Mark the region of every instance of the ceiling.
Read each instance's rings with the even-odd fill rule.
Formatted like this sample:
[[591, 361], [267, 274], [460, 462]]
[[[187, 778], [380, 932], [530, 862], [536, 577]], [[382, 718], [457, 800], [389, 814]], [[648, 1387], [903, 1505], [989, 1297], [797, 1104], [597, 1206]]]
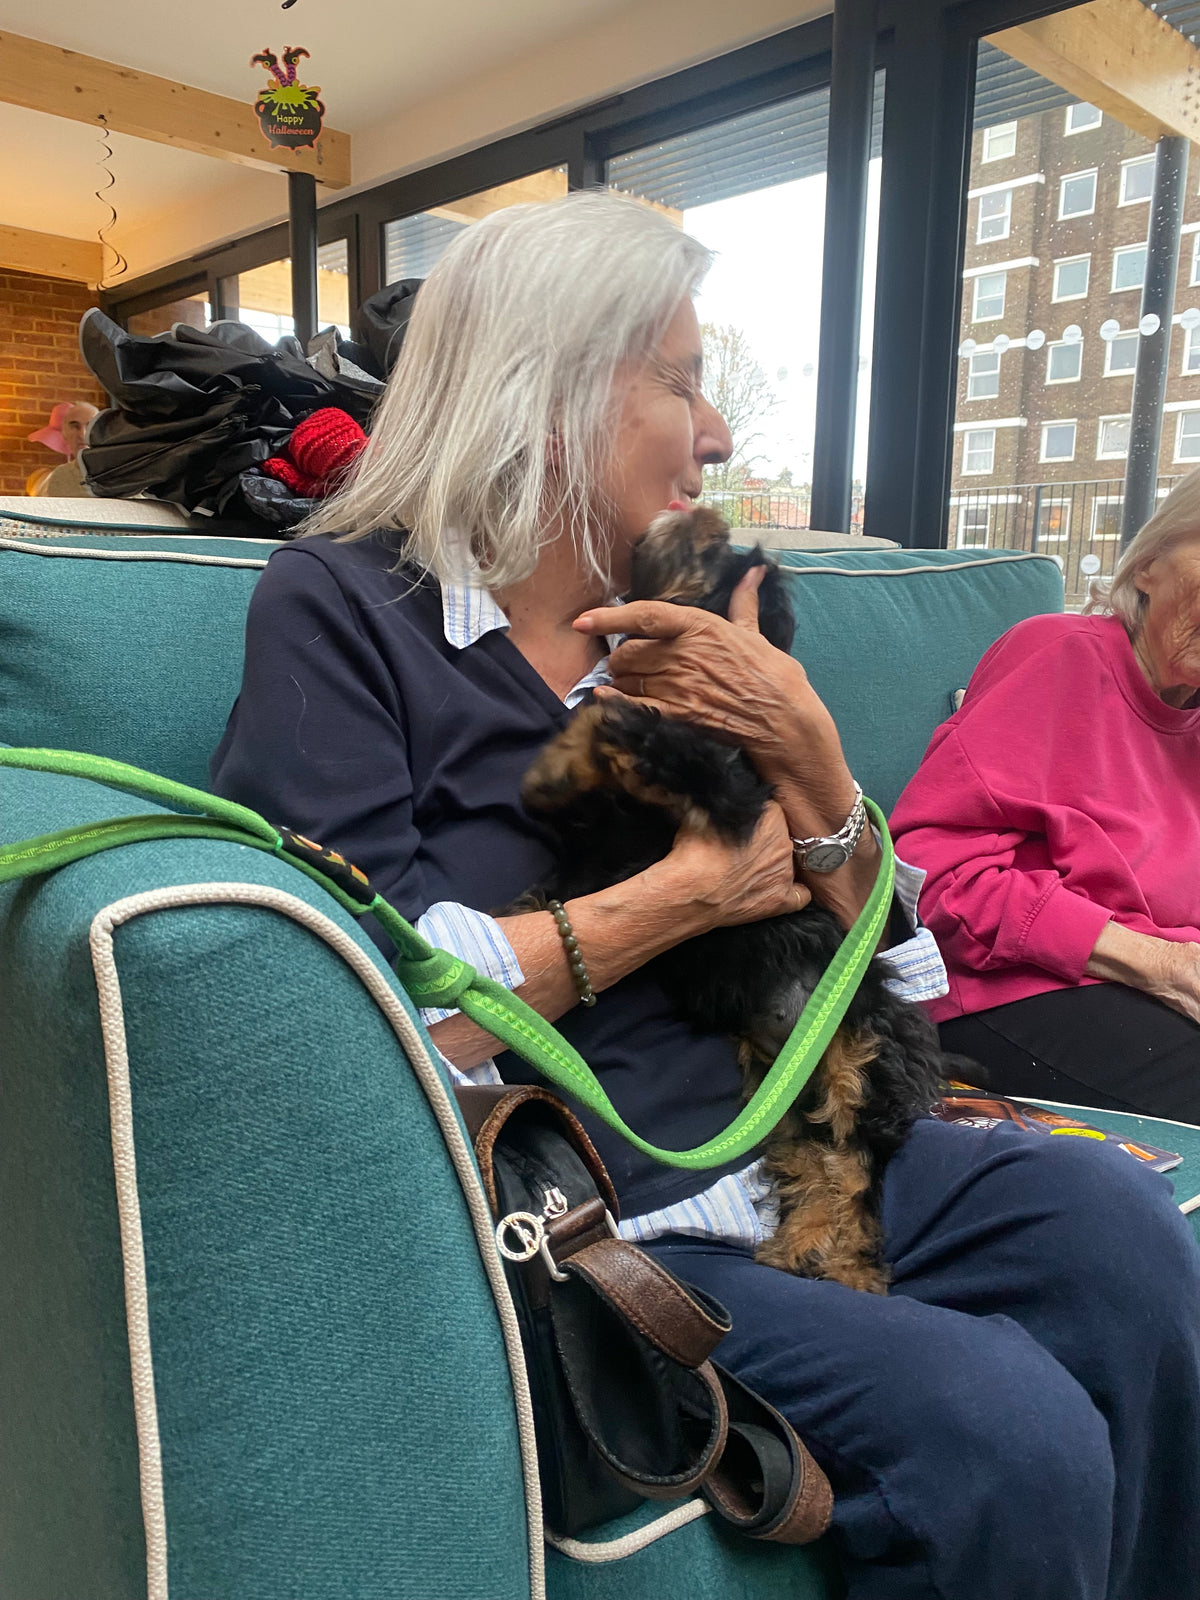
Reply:
[[[253, 53], [300, 43], [311, 52], [300, 79], [320, 86], [328, 124], [350, 134], [577, 30], [629, 4], [625, 0], [427, 0], [408, 6], [392, 0], [298, 0], [285, 12], [277, 0], [116, 0], [107, 5], [68, 0], [33, 10], [28, 0], [0, 0], [0, 28], [248, 102], [266, 78], [248, 63]], [[0, 223], [75, 238], [94, 238], [109, 214], [93, 190], [105, 184], [99, 129], [0, 102], [0, 147], [19, 158], [6, 160]], [[156, 143], [114, 133], [112, 200], [120, 217], [113, 237], [147, 223], [157, 213], [222, 189], [246, 169]]]

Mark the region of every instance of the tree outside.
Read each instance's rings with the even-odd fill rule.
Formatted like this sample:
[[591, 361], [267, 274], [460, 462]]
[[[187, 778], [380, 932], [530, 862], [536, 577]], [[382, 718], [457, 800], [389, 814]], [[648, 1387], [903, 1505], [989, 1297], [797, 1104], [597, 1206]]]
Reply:
[[727, 462], [705, 468], [705, 489], [710, 492], [731, 492], [742, 488], [758, 458], [753, 449], [762, 437], [759, 425], [779, 403], [760, 364], [756, 361], [744, 333], [736, 326], [707, 323], [701, 325], [705, 394], [727, 422], [733, 441], [733, 453]]

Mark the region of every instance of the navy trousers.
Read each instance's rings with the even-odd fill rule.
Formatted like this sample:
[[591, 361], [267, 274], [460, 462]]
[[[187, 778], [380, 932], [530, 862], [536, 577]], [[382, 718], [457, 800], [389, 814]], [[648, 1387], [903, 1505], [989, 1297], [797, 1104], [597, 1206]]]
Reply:
[[987, 1131], [923, 1120], [889, 1166], [884, 1185], [885, 1250], [894, 1274], [890, 1294], [875, 1296], [761, 1267], [742, 1249], [674, 1235], [649, 1247], [670, 1269], [725, 1302], [735, 1322], [715, 1356], [789, 1416], [831, 1479], [835, 1493], [833, 1528], [852, 1600], [1192, 1600], [1200, 1596], [1200, 1251], [1164, 1180], [1118, 1149], [1071, 1137], [1043, 1136], [1004, 1126]]

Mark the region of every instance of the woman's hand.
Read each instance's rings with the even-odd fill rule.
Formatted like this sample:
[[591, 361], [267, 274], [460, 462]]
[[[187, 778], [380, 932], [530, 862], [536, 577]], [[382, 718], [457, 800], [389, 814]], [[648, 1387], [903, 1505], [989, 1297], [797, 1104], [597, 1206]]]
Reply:
[[[614, 688], [596, 690], [597, 698], [619, 693], [659, 708], [664, 714], [703, 726], [744, 749], [775, 793], [793, 839], [833, 835], [845, 825], [855, 801], [855, 789], [832, 717], [813, 689], [801, 664], [769, 643], [758, 631], [758, 590], [765, 568], [751, 568], [732, 595], [728, 621], [698, 609], [664, 602], [642, 601], [584, 613], [573, 625], [584, 633], [623, 633], [629, 636], [609, 658]], [[872, 831], [865, 828], [853, 858], [836, 872], [804, 877], [813, 897], [849, 929], [866, 902], [878, 870], [879, 848]]]
[[727, 843], [713, 834], [682, 827], [669, 854], [643, 875], [650, 896], [676, 906], [679, 922], [692, 927], [689, 936], [711, 928], [752, 922], [800, 910], [812, 900], [808, 889], [795, 882], [791, 842], [781, 807], [770, 801], [751, 839], [741, 846]]
[[1170, 941], [1137, 932], [1110, 921], [1102, 931], [1085, 968], [1086, 975], [1140, 989], [1200, 1024], [1200, 943]]
[[695, 608], [648, 600], [584, 613], [573, 626], [586, 633], [623, 633], [630, 636], [609, 658], [615, 691], [659, 708], [666, 715], [703, 726], [746, 751], [765, 780], [775, 785], [795, 836], [826, 834], [842, 827], [854, 802], [854, 789], [832, 717], [811, 686], [802, 665], [759, 634], [757, 593], [765, 568], [752, 568], [733, 593], [729, 621]]

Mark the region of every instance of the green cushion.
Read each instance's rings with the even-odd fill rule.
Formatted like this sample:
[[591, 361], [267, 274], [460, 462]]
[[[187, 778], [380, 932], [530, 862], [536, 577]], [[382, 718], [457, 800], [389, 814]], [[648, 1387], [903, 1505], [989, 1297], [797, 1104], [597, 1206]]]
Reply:
[[936, 726], [951, 714], [953, 691], [965, 687], [982, 654], [1005, 630], [1029, 615], [1063, 609], [1061, 570], [1050, 557], [1010, 551], [780, 551], [783, 563], [793, 569], [792, 596], [798, 622], [793, 650], [837, 722], [850, 767], [867, 793], [888, 813], [915, 769]]
[[220, 737], [240, 684], [245, 614], [254, 584], [274, 543], [155, 535], [56, 538], [52, 541], [0, 537], [0, 740], [11, 744], [82, 750], [119, 759], [192, 785], [207, 787], [207, 761]]
[[[111, 851], [31, 882], [0, 885], [0, 1379], [0, 1592], [9, 1600], [128, 1600], [148, 1592], [139, 1463], [123, 1273], [134, 1256], [120, 1238], [108, 1071], [121, 1080], [119, 1055], [101, 1039], [98, 982], [124, 1022], [137, 1168], [132, 1190], [140, 1205], [171, 1600], [219, 1597], [475, 1600], [528, 1593], [526, 1516], [511, 1384], [497, 1313], [463, 1193], [432, 1110], [385, 1014], [343, 956], [282, 911], [249, 904], [194, 905], [144, 912], [114, 931], [118, 994], [88, 943], [96, 913], [130, 895], [167, 886], [237, 883], [280, 890], [327, 916], [399, 993], [359, 928], [305, 875], [253, 849], [207, 841], [165, 841]], [[0, 836], [7, 840], [133, 809], [127, 797], [71, 778], [0, 772]]]

